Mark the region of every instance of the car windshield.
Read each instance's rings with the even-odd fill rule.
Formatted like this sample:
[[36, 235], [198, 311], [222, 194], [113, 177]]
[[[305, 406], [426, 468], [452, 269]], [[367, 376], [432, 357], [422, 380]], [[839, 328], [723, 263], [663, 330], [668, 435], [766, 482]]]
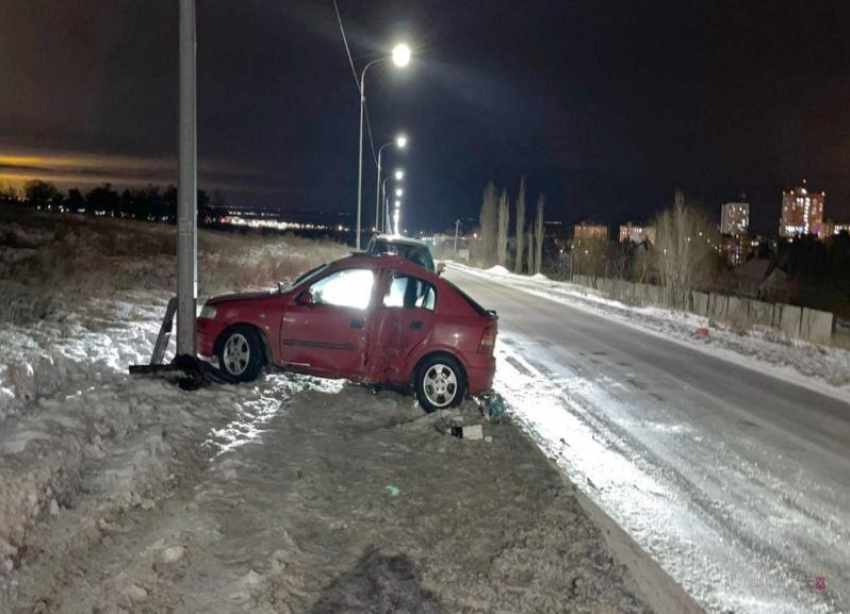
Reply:
[[286, 292], [296, 287], [304, 282], [313, 278], [313, 277], [327, 268], [328, 264], [323, 264], [302, 274], [293, 281], [283, 284], [279, 284], [279, 292]]

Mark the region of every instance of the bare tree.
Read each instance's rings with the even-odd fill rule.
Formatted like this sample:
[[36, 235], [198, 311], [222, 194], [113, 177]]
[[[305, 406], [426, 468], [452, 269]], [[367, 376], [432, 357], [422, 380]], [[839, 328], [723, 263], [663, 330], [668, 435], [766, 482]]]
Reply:
[[656, 221], [656, 237], [655, 254], [661, 284], [665, 290], [666, 301], [672, 306], [682, 308], [687, 306], [689, 294], [694, 285], [708, 281], [715, 271], [719, 241], [718, 231], [708, 221], [702, 212], [693, 207], [686, 205], [683, 193], [677, 190], [674, 204], [659, 215]]
[[523, 255], [525, 232], [525, 200], [526, 184], [524, 175], [521, 179], [518, 197], [516, 203], [516, 255], [514, 271], [517, 275], [523, 273]]
[[528, 232], [527, 239], [527, 252], [528, 268], [529, 274], [534, 274], [535, 268], [534, 255], [534, 228], [530, 227]]
[[509, 207], [509, 201], [507, 191], [503, 190], [499, 203], [498, 224], [497, 254], [498, 264], [504, 268], [507, 264], [508, 232], [510, 218]]
[[492, 182], [489, 182], [483, 193], [483, 201], [479, 220], [480, 224], [479, 233], [479, 238], [480, 252], [479, 257], [485, 266], [491, 266], [495, 260], [496, 250], [498, 216], [497, 205], [498, 196], [496, 188]]
[[13, 202], [18, 200], [19, 193], [15, 186], [10, 182], [4, 182], [0, 184], [0, 202]]
[[544, 215], [545, 197], [542, 193], [538, 198], [537, 207], [537, 214], [535, 235], [536, 241], [535, 272], [539, 274], [542, 270], [542, 262], [544, 235]]

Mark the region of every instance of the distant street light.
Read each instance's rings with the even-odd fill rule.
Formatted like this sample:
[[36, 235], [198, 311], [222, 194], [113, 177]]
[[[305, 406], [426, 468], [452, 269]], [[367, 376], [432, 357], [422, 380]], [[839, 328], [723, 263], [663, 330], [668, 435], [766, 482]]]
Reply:
[[382, 151], [387, 147], [394, 144], [400, 149], [405, 148], [407, 143], [407, 137], [402, 134], [392, 141], [386, 143], [380, 147], [378, 151], [377, 172], [376, 195], [376, 213], [375, 224], [376, 228], [380, 229], [380, 209], [381, 197]]
[[402, 188], [397, 188], [395, 191], [395, 195], [399, 197], [400, 197], [403, 195], [404, 191]]
[[396, 180], [401, 181], [404, 177], [404, 172], [400, 169], [399, 169], [395, 171], [394, 175]]
[[[383, 197], [383, 208], [382, 212], [384, 215], [384, 232], [388, 232], [392, 230], [387, 228], [391, 223], [389, 215], [389, 196], [386, 190], [386, 182], [393, 178], [397, 180], [403, 179], [403, 171], [397, 170], [393, 175], [389, 175], [383, 179], [381, 186], [381, 190]], [[399, 174], [401, 174], [401, 179], [399, 178]]]
[[394, 204], [397, 209], [400, 208], [401, 204], [401, 202], [400, 200], [396, 200]]
[[[372, 66], [386, 61], [388, 57], [383, 57], [366, 64], [362, 71], [358, 85], [360, 93], [360, 112], [358, 182], [357, 211], [356, 238], [356, 249], [360, 250], [361, 240], [362, 194], [363, 164], [363, 135], [365, 108], [365, 78], [367, 70]], [[404, 44], [398, 44], [392, 51], [391, 59], [397, 67], [402, 68], [406, 66], [410, 62], [411, 54], [410, 48]]]

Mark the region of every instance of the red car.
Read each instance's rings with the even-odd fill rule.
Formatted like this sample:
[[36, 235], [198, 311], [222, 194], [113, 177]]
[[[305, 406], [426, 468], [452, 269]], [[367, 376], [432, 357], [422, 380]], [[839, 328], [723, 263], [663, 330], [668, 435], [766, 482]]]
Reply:
[[355, 255], [312, 270], [276, 292], [222, 296], [206, 301], [197, 323], [199, 355], [218, 358], [220, 368], [240, 382], [257, 379], [264, 366], [274, 366], [290, 371], [332, 378], [345, 378], [366, 384], [413, 385], [421, 406], [428, 412], [458, 404], [467, 395], [486, 391], [491, 388], [495, 367], [493, 352], [497, 331], [497, 315], [481, 307], [450, 282], [397, 255]]

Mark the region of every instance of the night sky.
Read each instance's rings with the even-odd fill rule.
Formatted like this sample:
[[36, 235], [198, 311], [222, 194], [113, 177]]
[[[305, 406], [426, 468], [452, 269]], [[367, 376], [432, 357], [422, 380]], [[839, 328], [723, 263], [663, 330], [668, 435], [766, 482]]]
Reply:
[[[677, 185], [719, 219], [719, 204], [746, 192], [752, 205], [754, 229], [775, 234], [782, 191], [807, 178], [811, 187], [827, 191], [826, 217], [850, 222], [850, 2], [721, 2], [616, 0], [528, 2], [437, 0], [415, 2], [338, 0], [358, 68], [404, 39], [415, 49], [414, 61], [404, 72], [387, 65], [370, 69], [366, 87], [375, 138], [383, 143], [402, 127], [412, 140], [408, 153], [388, 155], [387, 167], [403, 166], [409, 175], [403, 215], [411, 227], [439, 230], [452, 226], [456, 217], [477, 216], [482, 189], [490, 178], [515, 196], [521, 174], [527, 175], [530, 201], [545, 192], [549, 220], [643, 221], [670, 202]], [[177, 62], [177, 0], [2, 0], [0, 16], [0, 179], [50, 178], [64, 187], [110, 181], [118, 186], [176, 182]], [[359, 100], [330, 0], [198, 0], [199, 144], [202, 189], [223, 191], [227, 202], [292, 210], [355, 211]], [[374, 166], [365, 166], [365, 221], [372, 223], [375, 189]]]

